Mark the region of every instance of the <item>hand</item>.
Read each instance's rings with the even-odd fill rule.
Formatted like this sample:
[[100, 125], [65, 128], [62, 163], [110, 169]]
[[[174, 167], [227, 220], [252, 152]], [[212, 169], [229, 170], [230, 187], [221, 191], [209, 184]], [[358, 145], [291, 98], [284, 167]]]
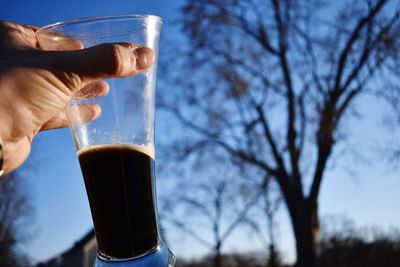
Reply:
[[[9, 22], [0, 22], [0, 136], [3, 142], [3, 151], [4, 159], [3, 168], [6, 173], [12, 171], [23, 163], [30, 152], [32, 140], [38, 132], [49, 129], [67, 127], [67, 121], [64, 108], [73, 95], [78, 92], [83, 98], [88, 91], [97, 96], [108, 94], [108, 85], [98, 79], [113, 77], [124, 77], [134, 75], [151, 67], [154, 60], [154, 55], [151, 49], [128, 43], [104, 44], [90, 48], [65, 51], [45, 51], [40, 48], [45, 44], [38, 42], [36, 32], [38, 28], [31, 26], [24, 26]], [[87, 106], [85, 111], [87, 121], [97, 117], [100, 111], [97, 106]]]

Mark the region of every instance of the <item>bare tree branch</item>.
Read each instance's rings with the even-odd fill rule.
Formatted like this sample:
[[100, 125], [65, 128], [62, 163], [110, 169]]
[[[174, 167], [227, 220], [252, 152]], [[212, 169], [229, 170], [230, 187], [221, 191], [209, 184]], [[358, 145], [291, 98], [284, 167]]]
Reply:
[[249, 212], [250, 208], [254, 206], [256, 204], [260, 197], [261, 193], [257, 194], [249, 201], [245, 204], [243, 208], [238, 215], [235, 220], [232, 221], [226, 230], [222, 233], [221, 238], [223, 240], [225, 240], [232, 232], [236, 228], [242, 223], [247, 220], [246, 219], [247, 213]]
[[209, 248], [213, 248], [213, 244], [206, 239], [201, 236], [198, 232], [188, 227], [187, 224], [184, 223], [175, 218], [171, 217], [168, 217], [164, 216], [165, 219], [172, 223], [180, 229], [187, 233], [188, 234], [192, 237], [198, 242], [203, 245]]
[[357, 24], [353, 30], [343, 50], [340, 54], [337, 68], [335, 82], [333, 87], [335, 91], [341, 91], [341, 83], [344, 70], [353, 46], [360, 36], [360, 34], [364, 27], [373, 21], [373, 20], [379, 12], [388, 1], [389, 0], [379, 0], [366, 16], [360, 18]]
[[[324, 112], [325, 121], [320, 123], [319, 129], [320, 141], [318, 144], [318, 158], [313, 180], [308, 198], [311, 203], [315, 203], [318, 195], [323, 174], [333, 143], [333, 132], [336, 128], [344, 112], [358, 93], [359, 94], [363, 89], [370, 76], [362, 82], [354, 89], [349, 91], [345, 96], [343, 101], [340, 106], [336, 107], [339, 96], [343, 94], [354, 79], [356, 79], [361, 71], [365, 66], [369, 58], [372, 51], [375, 51], [379, 44], [382, 40], [385, 33], [387, 33], [398, 19], [399, 12], [396, 12], [392, 19], [383, 27], [373, 40], [371, 40], [370, 31], [368, 31], [368, 35], [365, 37], [366, 41], [358, 62], [351, 71], [344, 84], [340, 86], [340, 81], [336, 81], [336, 85], [339, 85], [332, 97]], [[370, 9], [369, 15], [360, 19], [345, 49], [342, 54], [341, 59], [342, 65], [346, 62], [352, 46], [360, 36], [360, 32], [362, 28], [370, 25], [377, 13], [387, 1], [381, 0], [375, 6]], [[379, 63], [375, 63], [373, 68], [377, 70], [380, 66]], [[341, 74], [335, 78], [338, 79], [342, 74], [343, 70], [340, 70]], [[371, 75], [375, 70], [370, 70]]]
[[287, 59], [287, 37], [288, 25], [284, 24], [281, 13], [281, 8], [280, 6], [282, 2], [278, 0], [272, 0], [272, 4], [274, 9], [275, 20], [277, 25], [279, 36], [279, 49], [280, 67], [281, 67], [287, 92], [287, 107], [288, 113], [287, 138], [287, 142], [289, 150], [293, 182], [297, 189], [296, 190], [300, 195], [301, 198], [303, 198], [303, 191], [299, 167], [299, 152], [297, 146], [296, 147], [297, 134], [295, 126], [296, 122], [295, 101], [295, 94], [293, 89], [293, 85], [289, 63]]

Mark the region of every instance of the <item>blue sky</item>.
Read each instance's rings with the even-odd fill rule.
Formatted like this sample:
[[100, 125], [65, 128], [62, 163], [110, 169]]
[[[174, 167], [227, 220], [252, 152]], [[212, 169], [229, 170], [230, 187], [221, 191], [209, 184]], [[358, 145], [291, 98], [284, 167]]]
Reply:
[[[386, 111], [383, 104], [366, 97], [359, 102], [359, 110], [363, 117], [359, 120], [349, 123], [349, 132], [355, 136], [344, 150], [354, 147], [362, 147], [361, 151], [368, 155], [378, 152], [373, 156], [338, 160], [338, 164], [332, 167], [322, 185], [320, 201], [321, 216], [345, 214], [358, 225], [376, 225], [386, 227], [400, 227], [400, 214], [398, 204], [400, 200], [400, 179], [399, 171], [391, 168], [383, 161], [383, 156], [379, 144], [388, 141], [381, 138], [386, 135], [387, 128], [383, 127], [382, 116]], [[45, 260], [68, 248], [91, 228], [92, 223], [82, 178], [71, 137], [67, 129], [42, 133], [34, 140], [32, 154], [26, 166], [34, 166], [34, 170], [28, 172], [36, 214], [34, 224], [36, 231], [35, 238], [24, 247], [34, 261]], [[136, 13], [160, 15], [164, 20], [163, 39], [173, 39], [176, 34], [171, 22], [179, 15], [177, 8], [183, 0], [151, 0], [145, 1], [133, 0], [61, 1], [39, 0], [34, 1], [20, 0], [2, 0], [0, 11], [0, 19], [9, 20], [23, 24], [30, 24], [41, 26], [63, 20], [89, 16]], [[169, 239], [176, 254], [196, 255], [196, 252], [206, 252], [183, 240], [178, 234], [173, 233]], [[279, 230], [279, 244], [289, 258], [293, 255], [290, 251], [293, 246], [290, 225], [283, 223]], [[244, 248], [232, 242], [226, 249], [243, 250]], [[281, 217], [284, 222], [286, 214], [283, 210]], [[240, 235], [231, 238], [240, 240]]]

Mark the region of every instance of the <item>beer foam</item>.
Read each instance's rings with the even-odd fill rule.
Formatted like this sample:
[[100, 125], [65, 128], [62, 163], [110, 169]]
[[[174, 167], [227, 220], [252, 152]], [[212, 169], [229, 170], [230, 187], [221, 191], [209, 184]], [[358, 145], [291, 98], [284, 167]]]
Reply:
[[99, 150], [106, 149], [112, 147], [121, 148], [128, 148], [142, 153], [145, 154], [150, 157], [154, 160], [155, 158], [155, 150], [154, 145], [148, 145], [128, 144], [99, 144], [101, 145], [96, 145], [80, 149], [77, 153], [78, 153], [78, 156], [83, 153], [90, 150]]

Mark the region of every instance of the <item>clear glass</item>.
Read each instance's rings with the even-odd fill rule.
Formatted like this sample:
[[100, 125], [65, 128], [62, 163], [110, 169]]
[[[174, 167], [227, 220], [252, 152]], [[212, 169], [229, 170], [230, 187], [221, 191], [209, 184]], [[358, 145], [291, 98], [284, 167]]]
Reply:
[[[104, 97], [76, 94], [66, 108], [71, 131], [79, 159], [88, 197], [98, 244], [98, 250], [95, 266], [116, 266], [123, 267], [148, 266], [157, 267], [174, 266], [176, 260], [160, 238], [157, 216], [154, 169], [155, 160], [154, 135], [155, 91], [158, 53], [162, 20], [158, 16], [144, 15], [127, 15], [123, 16], [97, 17], [62, 22], [43, 27], [37, 33], [41, 48], [48, 50], [71, 50], [91, 47], [104, 43], [127, 42], [151, 48], [155, 54], [156, 59], [152, 67], [147, 71], [131, 77], [106, 79], [110, 92]], [[98, 118], [89, 122], [85, 122], [85, 107], [89, 105], [99, 107], [101, 112]]]

